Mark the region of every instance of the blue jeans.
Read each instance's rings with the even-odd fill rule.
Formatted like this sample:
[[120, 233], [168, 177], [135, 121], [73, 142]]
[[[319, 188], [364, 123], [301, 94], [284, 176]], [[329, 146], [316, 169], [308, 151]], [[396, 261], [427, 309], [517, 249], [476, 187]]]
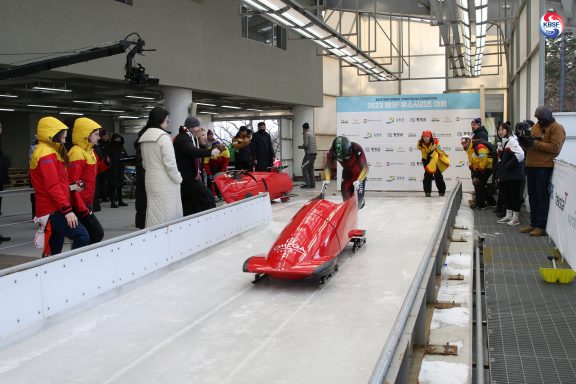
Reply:
[[61, 253], [63, 246], [65, 236], [66, 237], [72, 240], [72, 250], [89, 244], [90, 239], [88, 232], [84, 226], [84, 225], [79, 222], [77, 228], [71, 228], [69, 227], [65, 217], [61, 212], [57, 211], [53, 213], [49, 217], [52, 232], [49, 240], [51, 255]]
[[550, 198], [550, 182], [553, 170], [553, 167], [526, 167], [527, 185], [529, 198], [531, 222], [531, 226], [535, 228], [546, 229]]

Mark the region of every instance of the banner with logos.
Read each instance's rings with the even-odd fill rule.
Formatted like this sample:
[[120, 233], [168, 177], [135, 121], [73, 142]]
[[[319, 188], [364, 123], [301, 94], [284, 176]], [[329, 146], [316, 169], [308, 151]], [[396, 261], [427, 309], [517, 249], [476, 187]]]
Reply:
[[[421, 153], [416, 146], [423, 130], [431, 130], [439, 140], [440, 145], [450, 157], [451, 165], [443, 174], [448, 188], [455, 183], [457, 177], [463, 180], [463, 184], [471, 187], [470, 176], [467, 157], [460, 144], [460, 137], [471, 134], [470, 120], [480, 116], [480, 96], [475, 92], [465, 94], [426, 94], [390, 96], [376, 96], [342, 97], [337, 98], [337, 134], [347, 136], [350, 140], [359, 144], [364, 148], [370, 168], [366, 188], [368, 190], [405, 191], [423, 191], [422, 183], [424, 172], [421, 160]], [[341, 171], [339, 166], [338, 179], [339, 184]]]
[[551, 181], [550, 202], [547, 226], [546, 230], [568, 263], [573, 269], [576, 268], [576, 197], [573, 193], [576, 185], [576, 166], [560, 161], [555, 161], [555, 165]]

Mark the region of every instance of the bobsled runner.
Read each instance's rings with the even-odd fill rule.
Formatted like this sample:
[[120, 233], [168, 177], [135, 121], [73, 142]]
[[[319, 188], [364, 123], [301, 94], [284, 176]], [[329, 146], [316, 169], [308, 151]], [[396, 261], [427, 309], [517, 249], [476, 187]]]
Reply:
[[214, 181], [221, 195], [225, 202], [229, 203], [233, 202], [257, 195], [261, 192], [268, 192], [271, 200], [279, 199], [283, 202], [288, 201], [290, 197], [289, 194], [293, 187], [292, 180], [288, 174], [281, 172], [282, 167], [273, 167], [270, 172], [231, 171], [218, 174], [215, 178]]
[[308, 278], [319, 278], [321, 285], [338, 270], [338, 256], [347, 245], [352, 241], [354, 253], [366, 243], [365, 231], [357, 229], [358, 213], [358, 205], [356, 192], [352, 197], [340, 204], [333, 203], [324, 199], [327, 184], [325, 182], [320, 195], [312, 199], [299, 210], [283, 230], [267, 254], [263, 254], [251, 257], [244, 262], [243, 271], [256, 274], [254, 282], [258, 282], [263, 278], [270, 276], [276, 278], [294, 280]]

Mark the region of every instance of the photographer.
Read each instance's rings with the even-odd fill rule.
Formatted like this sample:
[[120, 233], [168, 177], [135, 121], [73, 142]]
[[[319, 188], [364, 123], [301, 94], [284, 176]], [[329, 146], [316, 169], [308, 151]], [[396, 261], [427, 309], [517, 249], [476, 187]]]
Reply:
[[544, 106], [536, 107], [535, 116], [538, 121], [532, 128], [528, 138], [525, 130], [520, 142], [526, 149], [526, 171], [531, 221], [530, 226], [521, 229], [521, 233], [527, 233], [531, 236], [541, 236], [545, 234], [549, 205], [549, 185], [553, 170], [554, 164], [553, 160], [557, 157], [561, 150], [566, 136], [563, 126], [555, 121], [549, 108]]

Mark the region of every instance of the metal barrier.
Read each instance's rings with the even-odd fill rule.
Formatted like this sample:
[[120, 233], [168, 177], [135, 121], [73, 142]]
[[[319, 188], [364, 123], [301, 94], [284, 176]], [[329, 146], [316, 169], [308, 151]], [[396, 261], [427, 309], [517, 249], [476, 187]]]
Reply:
[[253, 228], [268, 223], [273, 215], [268, 194], [260, 195], [194, 215], [142, 230], [57, 255], [8, 268], [0, 271], [0, 340], [29, 327], [47, 317], [51, 316], [130, 282]]
[[447, 200], [432, 236], [408, 293], [393, 327], [390, 333], [368, 383], [374, 384], [387, 383], [408, 383], [412, 351], [412, 345], [426, 345], [426, 303], [435, 301], [436, 293], [435, 285], [436, 275], [440, 273], [442, 267], [444, 255], [448, 248], [451, 228], [454, 224], [457, 212], [462, 199], [462, 185], [460, 180]]

